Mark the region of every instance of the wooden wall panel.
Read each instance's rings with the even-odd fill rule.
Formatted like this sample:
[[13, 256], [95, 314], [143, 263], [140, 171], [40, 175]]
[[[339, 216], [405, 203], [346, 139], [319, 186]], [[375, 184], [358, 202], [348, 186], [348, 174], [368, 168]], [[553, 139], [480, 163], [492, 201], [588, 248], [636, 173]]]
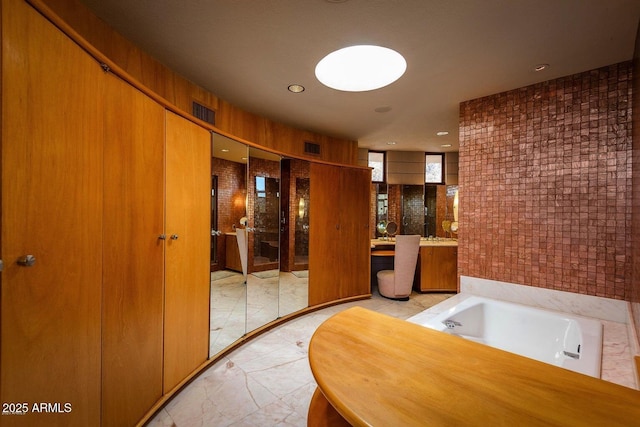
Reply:
[[[28, 402], [28, 413], [24, 415], [0, 415], [2, 426], [94, 426], [100, 423], [101, 317], [103, 150], [101, 138], [103, 126], [102, 93], [104, 74], [98, 64], [21, 0], [2, 0], [2, 60], [1, 217], [1, 253], [6, 265], [2, 274], [0, 320], [0, 394], [2, 403]], [[33, 403], [58, 403], [56, 412], [34, 412]], [[35, 255], [35, 264], [30, 267], [18, 266], [17, 259], [28, 254]]]
[[211, 163], [211, 137], [208, 131], [170, 112], [166, 114], [166, 210], [165, 229], [167, 237], [165, 254], [165, 319], [164, 342], [164, 392], [168, 392], [203, 363], [208, 358], [209, 333], [210, 241]]
[[[43, 3], [59, 16], [81, 36], [135, 79], [185, 113], [191, 114], [193, 100], [197, 101], [216, 112], [216, 128], [261, 146], [290, 155], [348, 165], [357, 165], [357, 141], [329, 137], [295, 128], [291, 126], [266, 119], [238, 108], [182, 77], [166, 67], [131, 43], [95, 16], [78, 0], [29, 0], [33, 5]], [[323, 146], [321, 157], [304, 155], [304, 141], [313, 141]]]
[[104, 242], [103, 295], [103, 321], [102, 338], [103, 352], [102, 391], [103, 395], [102, 426], [116, 426], [135, 425], [162, 395], [163, 309], [163, 283], [164, 243], [157, 238], [164, 230], [164, 108], [117, 77], [108, 75], [104, 101], [106, 112], [105, 143]]

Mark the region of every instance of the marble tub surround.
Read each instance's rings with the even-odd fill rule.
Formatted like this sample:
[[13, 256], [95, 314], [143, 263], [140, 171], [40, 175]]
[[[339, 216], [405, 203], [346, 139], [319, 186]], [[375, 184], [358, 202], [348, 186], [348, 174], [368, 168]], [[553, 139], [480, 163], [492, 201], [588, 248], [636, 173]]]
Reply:
[[413, 316], [407, 320], [416, 323], [422, 323], [449, 309], [472, 295], [481, 296], [561, 312], [570, 313], [599, 320], [603, 325], [603, 345], [601, 379], [628, 387], [639, 389], [634, 371], [633, 356], [634, 352], [631, 338], [634, 334], [628, 321], [629, 315], [627, 303], [623, 301], [547, 289], [535, 288], [521, 285], [476, 278], [461, 276], [460, 282], [461, 292], [441, 303]]
[[628, 305], [625, 301], [570, 292], [554, 290], [498, 281], [466, 276], [460, 276], [460, 292], [498, 299], [551, 310], [570, 313], [582, 316], [622, 323], [628, 323]]
[[375, 289], [371, 299], [343, 304], [327, 308], [302, 316], [261, 335], [232, 352], [205, 371], [176, 396], [149, 422], [150, 426], [184, 427], [203, 426], [305, 426], [309, 403], [316, 386], [308, 362], [308, 346], [312, 335], [320, 324], [333, 315], [350, 307], [359, 306], [402, 319], [408, 318], [451, 297], [454, 294], [412, 294], [410, 301], [402, 302], [383, 299]]

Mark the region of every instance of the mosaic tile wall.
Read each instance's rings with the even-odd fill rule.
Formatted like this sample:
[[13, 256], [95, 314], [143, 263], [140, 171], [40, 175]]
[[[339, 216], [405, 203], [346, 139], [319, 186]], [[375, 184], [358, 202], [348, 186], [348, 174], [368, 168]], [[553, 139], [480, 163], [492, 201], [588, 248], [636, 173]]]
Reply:
[[632, 160], [633, 166], [632, 209], [633, 214], [632, 221], [632, 232], [631, 236], [632, 242], [632, 279], [629, 284], [628, 296], [631, 302], [633, 318], [634, 318], [639, 342], [640, 340], [640, 27], [639, 27], [636, 41], [633, 65], [634, 65], [633, 84], [635, 89], [633, 93], [633, 156]]
[[520, 284], [625, 300], [631, 277], [631, 179], [632, 153], [631, 62], [626, 62], [462, 103], [460, 109], [460, 227], [459, 274]]

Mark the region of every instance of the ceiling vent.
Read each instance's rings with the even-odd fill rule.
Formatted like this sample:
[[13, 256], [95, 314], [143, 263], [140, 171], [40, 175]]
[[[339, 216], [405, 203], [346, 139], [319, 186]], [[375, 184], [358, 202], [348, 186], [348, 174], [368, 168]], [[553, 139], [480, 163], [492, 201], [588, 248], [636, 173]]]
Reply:
[[316, 143], [308, 141], [304, 141], [304, 153], [309, 154], [316, 155], [320, 155], [320, 145]]
[[215, 111], [212, 110], [203, 105], [200, 104], [194, 101], [192, 104], [193, 111], [192, 112], [193, 116], [210, 124], [215, 125]]

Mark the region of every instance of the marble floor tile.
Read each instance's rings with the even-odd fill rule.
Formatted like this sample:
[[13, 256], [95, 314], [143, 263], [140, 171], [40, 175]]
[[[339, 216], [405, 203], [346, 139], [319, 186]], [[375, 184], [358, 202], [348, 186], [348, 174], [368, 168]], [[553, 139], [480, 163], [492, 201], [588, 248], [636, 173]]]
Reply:
[[290, 321], [260, 336], [237, 349], [209, 368], [168, 403], [150, 422], [149, 426], [170, 426], [181, 427], [204, 426], [248, 426], [305, 426], [309, 404], [316, 385], [308, 363], [308, 346], [312, 335], [319, 325], [334, 314], [353, 306], [360, 306], [399, 318], [407, 318], [451, 296], [453, 294], [413, 294], [409, 302], [395, 301], [382, 298], [375, 291], [372, 299], [342, 304], [311, 313]]
[[[311, 336], [320, 324], [333, 315], [350, 307], [359, 306], [392, 316], [405, 319], [413, 316], [449, 298], [453, 294], [421, 294], [413, 293], [409, 301], [404, 302], [385, 299], [375, 292], [371, 299], [333, 306], [296, 318], [258, 337], [232, 352], [193, 381], [158, 413], [148, 425], [181, 427], [204, 426], [262, 426], [306, 426], [306, 418], [310, 401], [316, 386], [308, 362], [308, 347]], [[625, 386], [634, 387], [632, 376], [629, 372], [631, 365], [625, 324], [605, 321], [602, 378]]]

